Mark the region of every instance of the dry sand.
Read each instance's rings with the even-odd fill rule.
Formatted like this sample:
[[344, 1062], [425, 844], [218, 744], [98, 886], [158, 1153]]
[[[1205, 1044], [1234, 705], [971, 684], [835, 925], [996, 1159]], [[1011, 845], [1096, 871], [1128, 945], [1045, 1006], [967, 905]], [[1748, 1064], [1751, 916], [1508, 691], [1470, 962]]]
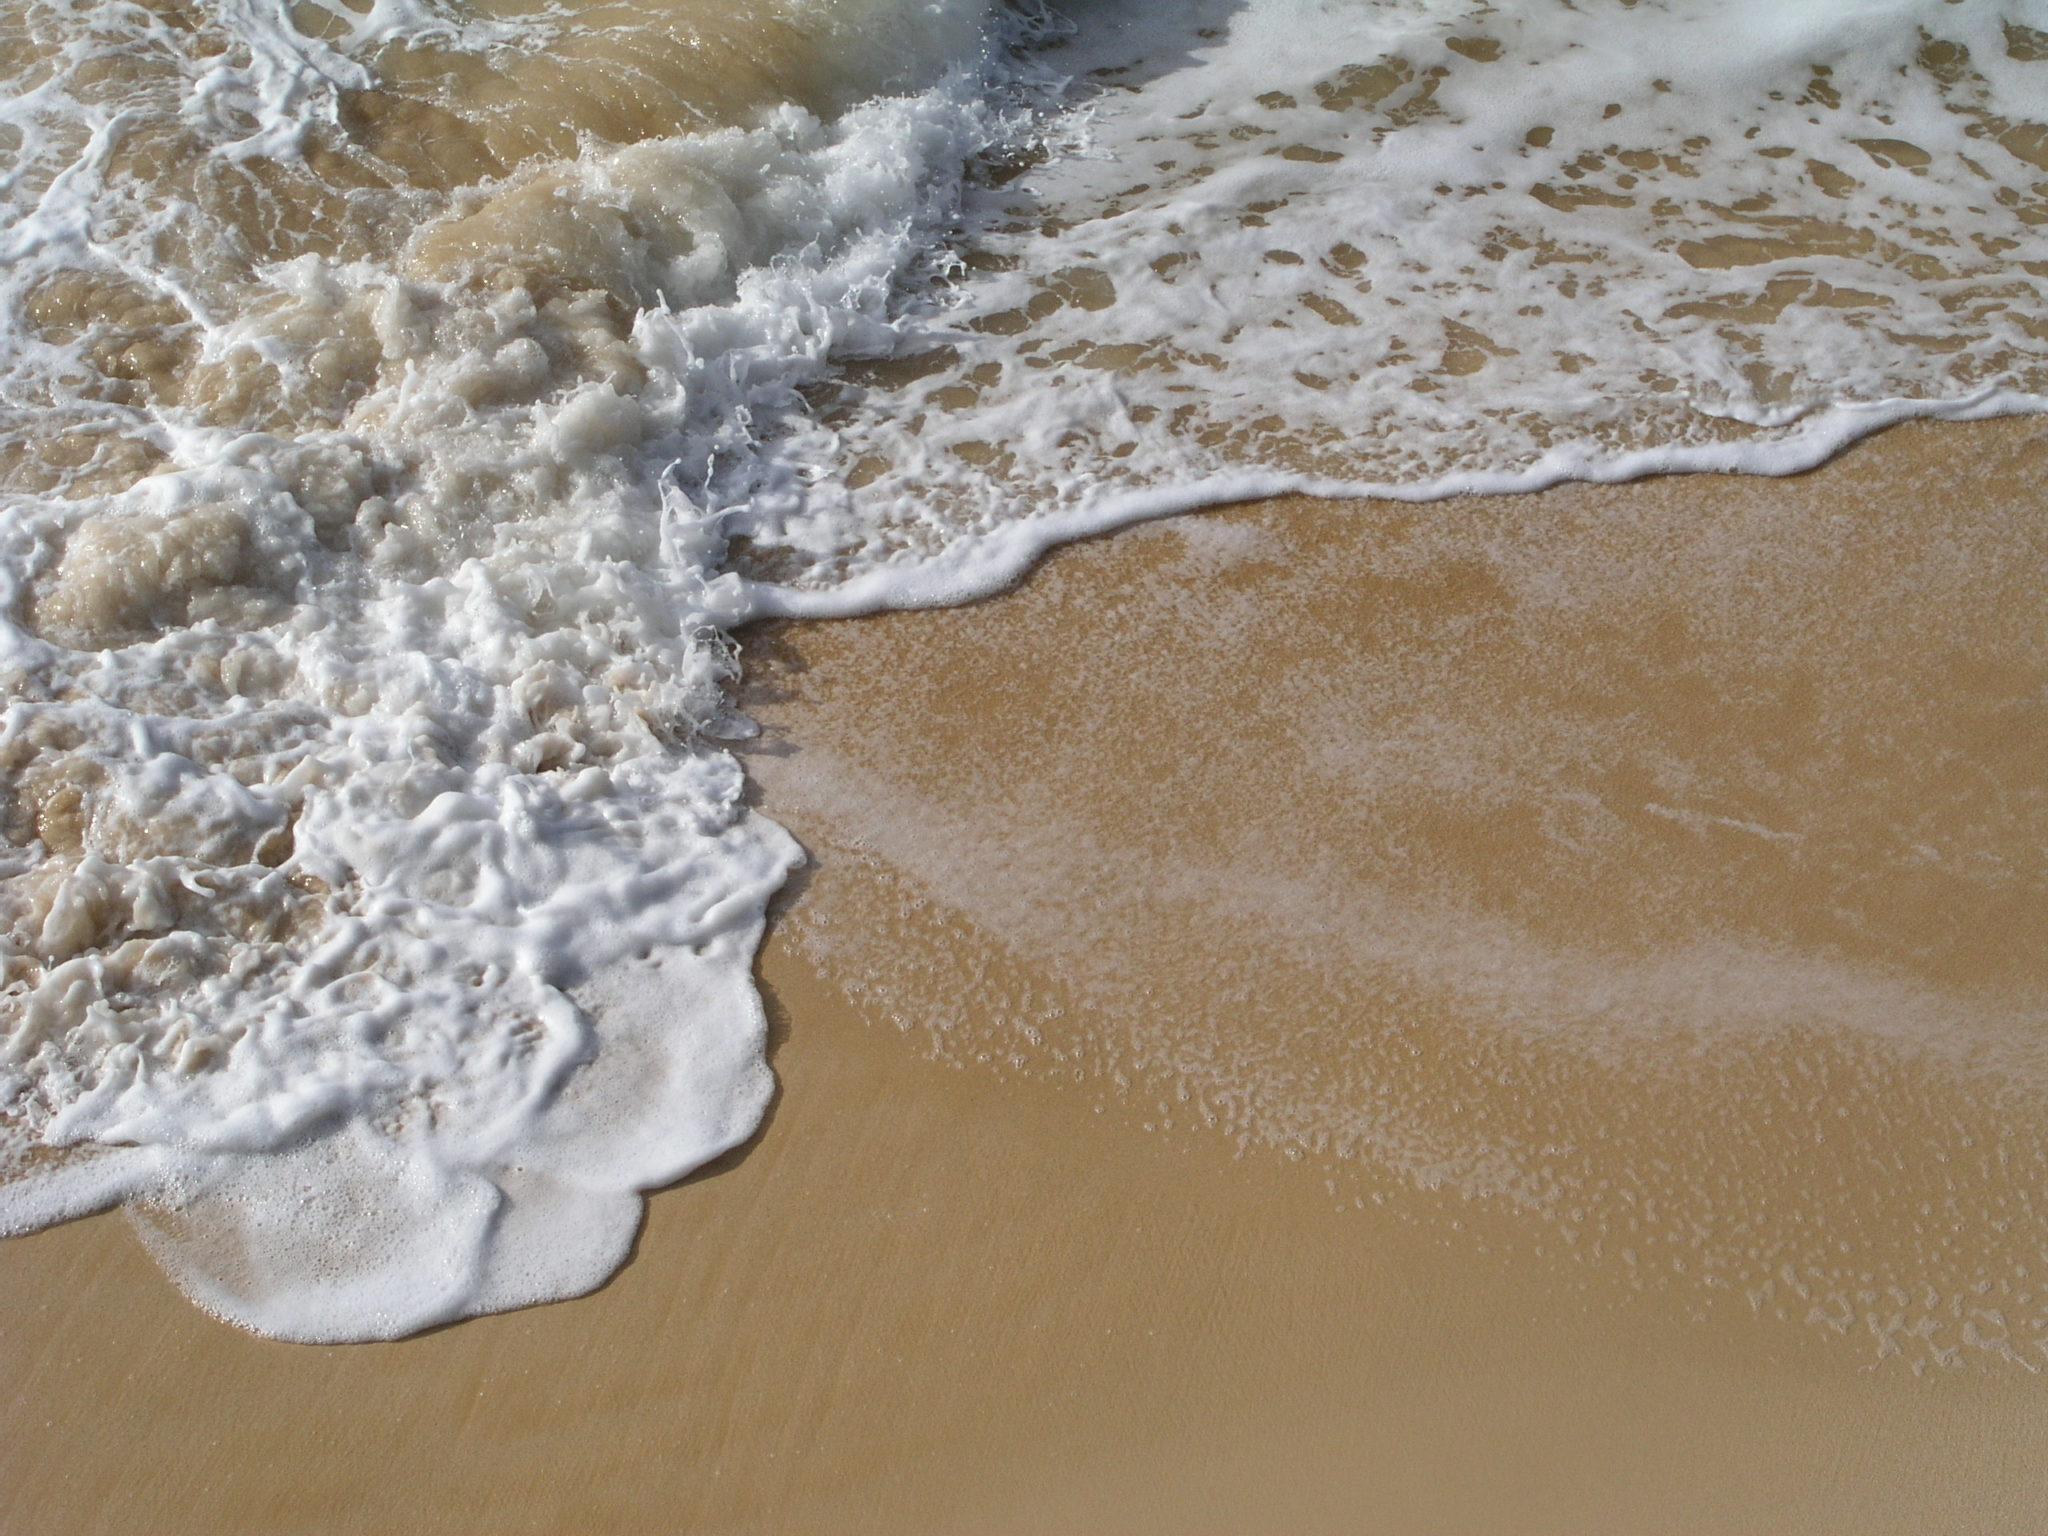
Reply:
[[384, 1345], [314, 1350], [244, 1338], [177, 1298], [114, 1216], [0, 1246], [0, 1532], [302, 1532], [2023, 1532], [2048, 1511], [2047, 1233], [2033, 1199], [2047, 1169], [2048, 670], [2044, 429], [2024, 421], [1896, 431], [1799, 481], [1687, 480], [1423, 508], [1266, 504], [1167, 523], [1064, 551], [1015, 593], [981, 606], [752, 636], [760, 801], [816, 853], [762, 954], [783, 1093], [755, 1144], [653, 1202], [636, 1261], [598, 1296]]

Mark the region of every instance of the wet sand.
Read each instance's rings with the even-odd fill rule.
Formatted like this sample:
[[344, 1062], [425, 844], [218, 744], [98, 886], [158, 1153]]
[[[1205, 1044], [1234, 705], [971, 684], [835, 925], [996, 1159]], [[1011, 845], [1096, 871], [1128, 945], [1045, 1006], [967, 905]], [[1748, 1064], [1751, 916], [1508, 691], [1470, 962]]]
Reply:
[[2044, 1225], [2048, 754], [2042, 427], [2023, 421], [1896, 431], [1797, 481], [1688, 480], [1433, 507], [1268, 505], [1224, 510], [1074, 547], [993, 603], [749, 636], [759, 802], [814, 852], [762, 954], [782, 1095], [751, 1146], [652, 1202], [636, 1261], [599, 1295], [390, 1344], [315, 1350], [248, 1339], [194, 1312], [111, 1216], [0, 1245], [0, 1529], [40, 1532], [1803, 1532], [2030, 1531], [2048, 1500]]

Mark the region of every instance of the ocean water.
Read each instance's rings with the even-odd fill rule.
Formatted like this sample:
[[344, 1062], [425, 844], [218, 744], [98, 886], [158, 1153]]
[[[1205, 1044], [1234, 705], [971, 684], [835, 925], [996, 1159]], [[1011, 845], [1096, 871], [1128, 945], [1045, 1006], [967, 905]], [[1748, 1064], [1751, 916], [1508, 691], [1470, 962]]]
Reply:
[[3, 29], [0, 425], [0, 1226], [17, 1231], [125, 1202], [166, 1269], [203, 1306], [256, 1331], [302, 1340], [372, 1338], [595, 1287], [624, 1259], [647, 1190], [745, 1139], [772, 1091], [750, 965], [767, 902], [802, 854], [742, 798], [733, 629], [751, 620], [949, 603], [1002, 587], [1056, 541], [1204, 503], [1291, 490], [1427, 498], [1686, 469], [1792, 472], [1900, 418], [2036, 411], [2048, 392], [2048, 6], [2014, 3], [1266, 0], [996, 6], [968, 0], [777, 0], [721, 5], [10, 4]]

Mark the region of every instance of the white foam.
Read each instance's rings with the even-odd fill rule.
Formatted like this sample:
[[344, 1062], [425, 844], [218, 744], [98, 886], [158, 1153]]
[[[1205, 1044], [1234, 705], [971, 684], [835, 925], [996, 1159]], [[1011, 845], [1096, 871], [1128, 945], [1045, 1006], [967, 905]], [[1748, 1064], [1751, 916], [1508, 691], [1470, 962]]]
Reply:
[[[723, 697], [738, 586], [718, 573], [724, 541], [687, 487], [841, 352], [876, 345], [896, 275], [928, 249], [965, 160], [990, 134], [977, 5], [916, 7], [931, 54], [875, 53], [873, 82], [918, 72], [937, 83], [826, 119], [785, 105], [744, 126], [590, 152], [449, 195], [412, 241], [375, 256], [238, 263], [237, 230], [201, 204], [128, 223], [148, 189], [114, 167], [124, 125], [86, 143], [78, 197], [16, 206], [11, 400], [150, 447], [148, 475], [54, 472], [48, 491], [18, 483], [0, 521], [10, 604], [0, 655], [13, 685], [0, 730], [11, 776], [5, 950], [8, 1027], [0, 1062], [13, 1170], [0, 1189], [0, 1226], [17, 1231], [124, 1199], [167, 1269], [205, 1307], [257, 1331], [302, 1341], [392, 1336], [461, 1315], [587, 1291], [623, 1260], [646, 1187], [671, 1181], [749, 1134], [771, 1089], [750, 966], [766, 903], [800, 853], [784, 832], [745, 808]], [[215, 18], [248, 48], [193, 68], [229, 72], [212, 151], [229, 164], [286, 156], [367, 66], [237, 11]], [[101, 334], [125, 324], [186, 355], [139, 391], [73, 387], [108, 378]], [[42, 285], [80, 273], [115, 290], [141, 269], [156, 292], [212, 290], [166, 321], [146, 294], [132, 316]], [[177, 224], [215, 241], [206, 271], [147, 271], [147, 246]], [[53, 304], [79, 335], [66, 347], [31, 322]]]
[[921, 344], [949, 360], [902, 387], [847, 391], [822, 466], [861, 466], [843, 506], [814, 495], [795, 519], [757, 510], [744, 529], [798, 551], [819, 587], [860, 571], [986, 533], [1004, 546], [1020, 510], [1073, 527], [1078, 508], [1113, 519], [1132, 508], [1291, 490], [1425, 494], [1694, 467], [1782, 473], [1807, 466], [1855, 432], [1919, 410], [2032, 409], [2048, 387], [2041, 287], [2044, 130], [2022, 118], [2048, 73], [2023, 23], [2048, 24], [2048, 10], [1741, 0], [1607, 7], [1258, 0], [1181, 17], [1138, 6], [1092, 5], [1066, 58], [1096, 75], [1077, 150], [981, 196], [977, 270], [931, 299]]

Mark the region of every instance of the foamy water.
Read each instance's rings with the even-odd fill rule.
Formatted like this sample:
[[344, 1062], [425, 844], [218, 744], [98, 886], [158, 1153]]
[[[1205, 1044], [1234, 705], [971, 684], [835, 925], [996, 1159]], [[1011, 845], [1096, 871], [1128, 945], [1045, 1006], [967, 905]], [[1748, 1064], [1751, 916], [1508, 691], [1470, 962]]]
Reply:
[[730, 630], [752, 618], [950, 601], [1002, 585], [1055, 540], [1208, 500], [1293, 489], [1428, 496], [1683, 468], [1800, 469], [1889, 420], [2034, 409], [2048, 389], [2048, 127], [2048, 12], [2037, 6], [1712, 3], [1490, 8], [1300, 0], [1008, 11], [965, 0], [618, 7], [267, 7], [239, 0], [173, 13], [120, 4], [16, 6], [1, 33], [6, 85], [0, 672], [4, 672], [4, 1224], [18, 1230], [125, 1201], [180, 1284], [223, 1317], [284, 1338], [366, 1338], [591, 1288], [623, 1259], [645, 1190], [743, 1140], [771, 1091], [749, 966], [766, 904], [799, 852], [741, 799]]

